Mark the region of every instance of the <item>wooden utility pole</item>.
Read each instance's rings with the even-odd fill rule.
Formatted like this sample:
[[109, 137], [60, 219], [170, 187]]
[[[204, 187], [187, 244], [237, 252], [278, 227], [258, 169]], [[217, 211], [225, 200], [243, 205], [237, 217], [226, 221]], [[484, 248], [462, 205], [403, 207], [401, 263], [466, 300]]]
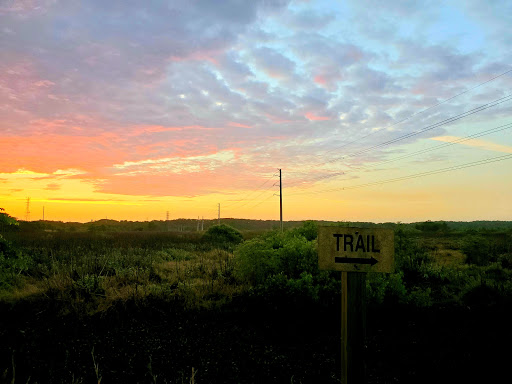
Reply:
[[280, 168], [279, 170], [279, 177], [280, 195], [279, 193], [280, 199], [280, 223], [281, 233], [283, 230], [283, 220], [282, 201], [282, 173]]
[[341, 272], [341, 384], [362, 384], [366, 383], [366, 371], [364, 349], [365, 351], [366, 327], [366, 273], [348, 272]]

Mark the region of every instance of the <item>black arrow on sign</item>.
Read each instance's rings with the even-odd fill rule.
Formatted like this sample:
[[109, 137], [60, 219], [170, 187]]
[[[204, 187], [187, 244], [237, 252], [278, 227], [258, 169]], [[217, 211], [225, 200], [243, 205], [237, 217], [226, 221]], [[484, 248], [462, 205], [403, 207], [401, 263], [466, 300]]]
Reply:
[[359, 264], [371, 264], [372, 266], [378, 262], [378, 260], [372, 257], [370, 258], [351, 258], [339, 257], [335, 257], [335, 263]]

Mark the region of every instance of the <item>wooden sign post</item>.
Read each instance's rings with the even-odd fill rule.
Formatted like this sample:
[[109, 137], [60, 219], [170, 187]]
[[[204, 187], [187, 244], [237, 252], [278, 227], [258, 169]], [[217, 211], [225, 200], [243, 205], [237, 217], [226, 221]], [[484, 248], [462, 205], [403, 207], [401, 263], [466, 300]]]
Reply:
[[341, 271], [341, 384], [362, 384], [366, 382], [366, 374], [364, 354], [366, 333], [366, 273], [371, 272], [390, 273], [394, 271], [394, 231], [389, 229], [370, 229], [341, 227], [320, 227], [318, 239], [319, 268], [325, 270], [332, 270]]

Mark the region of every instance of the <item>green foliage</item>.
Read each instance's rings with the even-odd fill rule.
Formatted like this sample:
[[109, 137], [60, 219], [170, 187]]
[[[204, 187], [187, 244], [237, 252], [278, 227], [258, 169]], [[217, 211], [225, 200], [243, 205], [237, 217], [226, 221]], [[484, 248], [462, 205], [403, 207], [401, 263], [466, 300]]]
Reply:
[[0, 287], [5, 288], [10, 288], [12, 285], [16, 284], [19, 276], [29, 270], [33, 262], [29, 256], [16, 250], [11, 243], [6, 240], [0, 235]]
[[0, 208], [0, 232], [5, 232], [10, 231], [17, 230], [19, 226], [19, 224], [15, 218], [11, 216], [6, 213], [4, 208]]
[[237, 260], [238, 270], [242, 279], [249, 281], [253, 285], [263, 284], [269, 277], [280, 274], [288, 278], [299, 278], [303, 272], [314, 274], [318, 274], [316, 241], [307, 240], [304, 236], [300, 235], [295, 231], [288, 231], [283, 233], [275, 231], [263, 236], [249, 240], [244, 243], [236, 249], [235, 254]]
[[446, 232], [450, 229], [449, 228], [446, 222], [436, 222], [428, 221], [421, 223], [416, 223], [415, 228], [423, 232]]
[[228, 249], [242, 242], [243, 238], [241, 232], [230, 226], [223, 224], [210, 227], [204, 234], [202, 238], [203, 242], [212, 244], [219, 247]]
[[403, 304], [408, 302], [407, 290], [403, 281], [403, 272], [396, 272], [398, 273], [386, 274], [368, 274], [367, 283], [367, 295], [370, 301], [379, 304], [394, 304], [398, 303]]
[[481, 266], [485, 266], [500, 260], [505, 268], [509, 263], [506, 261], [510, 259], [512, 252], [512, 236], [506, 234], [496, 235], [488, 235], [481, 234], [477, 235], [467, 235], [462, 246], [462, 250], [466, 256], [466, 263]]
[[412, 240], [410, 233], [406, 232], [401, 228], [396, 231], [395, 238], [395, 273], [389, 274], [369, 274], [367, 281], [367, 290], [370, 301], [381, 304], [409, 304], [420, 307], [432, 306], [433, 300], [431, 296], [432, 290], [429, 285], [440, 280], [433, 266], [433, 259], [425, 248], [420, 247], [417, 243]]
[[236, 270], [239, 280], [249, 282], [255, 289], [255, 294], [266, 298], [271, 297], [290, 297], [306, 299], [315, 301], [332, 302], [332, 298], [339, 293], [339, 276], [335, 272], [319, 271], [318, 267], [317, 244], [316, 240], [317, 234], [317, 228], [315, 222], [306, 222], [303, 226], [283, 233], [279, 231], [273, 231], [259, 237], [254, 238], [243, 243], [235, 250]]
[[0, 256], [2, 256], [6, 258], [12, 258], [16, 256], [16, 253], [10, 242], [3, 238], [1, 234], [0, 235]]
[[303, 225], [292, 230], [293, 233], [303, 237], [307, 239], [305, 240], [311, 241], [317, 238], [318, 236], [318, 225], [313, 221], [306, 221]]
[[412, 241], [411, 237], [407, 233], [400, 229], [396, 232], [395, 253], [395, 259], [396, 269], [403, 272], [406, 280], [417, 282], [421, 280], [424, 276], [428, 274], [432, 266], [433, 259], [425, 248], [418, 246], [418, 244]]

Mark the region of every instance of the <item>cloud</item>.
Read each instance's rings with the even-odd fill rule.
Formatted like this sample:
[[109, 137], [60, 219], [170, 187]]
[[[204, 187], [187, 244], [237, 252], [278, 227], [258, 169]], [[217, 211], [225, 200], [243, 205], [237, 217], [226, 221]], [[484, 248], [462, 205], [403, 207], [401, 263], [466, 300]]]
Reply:
[[48, 183], [45, 189], [47, 190], [54, 191], [59, 190], [61, 189], [61, 185], [56, 183], [50, 183], [49, 185]]
[[252, 51], [252, 59], [255, 66], [271, 78], [281, 80], [289, 80], [293, 77], [295, 69], [295, 63], [291, 60], [279, 52], [269, 47], [263, 47]]
[[307, 112], [305, 115], [306, 118], [312, 121], [325, 121], [330, 120], [330, 117], [324, 116], [318, 116], [311, 112]]
[[486, 150], [497, 152], [512, 153], [512, 146], [499, 144], [484, 140], [476, 139], [465, 139], [460, 137], [452, 136], [440, 136], [436, 137], [433, 137], [430, 139], [443, 142], [457, 142], [457, 143], [465, 146], [474, 147]]
[[200, 156], [179, 157], [150, 159], [141, 160], [132, 162], [128, 161], [121, 164], [114, 164], [113, 168], [121, 170], [122, 172], [117, 175], [128, 175], [164, 173], [195, 173], [203, 171], [211, 171], [227, 163], [231, 162], [235, 159], [235, 155], [233, 151], [221, 151], [212, 154]]
[[[404, 119], [487, 80], [508, 68], [510, 15], [499, 13], [500, 5], [457, 1], [454, 6], [437, 1], [414, 3], [398, 1], [385, 5], [377, 1], [333, 3], [270, 1], [193, 1], [137, 2], [92, 0], [86, 2], [16, 1], [0, 8], [0, 115], [0, 172], [9, 175], [26, 168], [37, 174], [14, 176], [91, 181], [100, 192], [158, 195], [176, 194], [195, 195], [235, 187], [248, 188], [240, 179], [258, 182], [260, 178], [251, 176], [251, 169], [271, 169], [284, 158], [307, 175], [317, 171], [308, 165], [317, 157], [334, 161], [337, 147], [351, 143], [348, 149], [355, 152], [411, 132], [486, 102], [512, 86], [512, 77], [506, 77], [399, 124]], [[383, 157], [381, 150], [349, 160], [324, 164], [326, 174], [336, 173], [340, 168]], [[474, 116], [474, 121], [507, 116], [504, 109]], [[444, 130], [428, 132], [432, 136], [449, 135]], [[406, 140], [409, 144], [419, 138], [415, 136]], [[192, 183], [188, 175], [199, 176]]]

